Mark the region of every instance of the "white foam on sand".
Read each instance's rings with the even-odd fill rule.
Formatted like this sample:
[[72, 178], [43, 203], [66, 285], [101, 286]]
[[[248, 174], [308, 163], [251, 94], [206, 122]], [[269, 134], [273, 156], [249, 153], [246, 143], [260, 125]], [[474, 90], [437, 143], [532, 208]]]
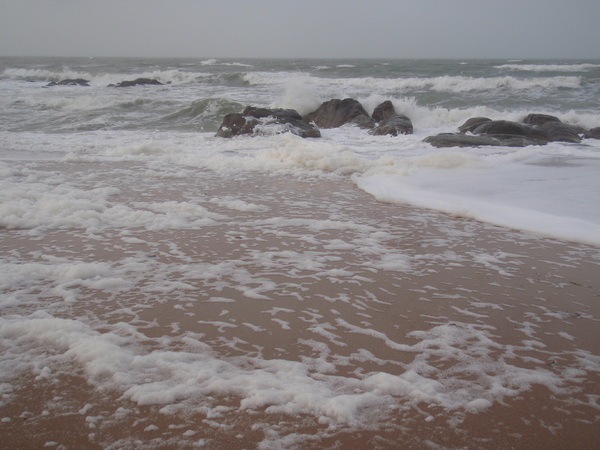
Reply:
[[[533, 386], [544, 386], [559, 397], [572, 394], [574, 384], [583, 383], [595, 362], [587, 350], [565, 351], [560, 357], [573, 360], [568, 366], [548, 366], [546, 346], [526, 320], [515, 326], [524, 339], [510, 343], [497, 327], [483, 322], [495, 311], [508, 307], [496, 298], [479, 297], [475, 291], [438, 292], [440, 287], [420, 289], [424, 301], [461, 302], [403, 332], [377, 325], [384, 310], [401, 300], [401, 281], [433, 273], [448, 264], [462, 267], [468, 263], [508, 280], [522, 268], [522, 254], [474, 249], [460, 256], [450, 248], [469, 234], [453, 231], [422, 242], [428, 248], [418, 252], [399, 249], [396, 244], [414, 240], [413, 228], [397, 228], [392, 218], [372, 220], [351, 212], [360, 206], [339, 198], [335, 205], [313, 205], [312, 210], [327, 210], [330, 217], [307, 214], [307, 202], [301, 193], [276, 193], [286, 206], [282, 215], [265, 206], [274, 195], [261, 183], [262, 191], [192, 196], [196, 189], [186, 181], [178, 201], [153, 195], [153, 201], [141, 201], [147, 190], [142, 188], [133, 198], [123, 194], [152, 172], [115, 164], [109, 172], [128, 182], [117, 188], [99, 188], [107, 179], [100, 177], [85, 189], [79, 184], [93, 181], [88, 177], [61, 179], [60, 189], [44, 189], [35, 170], [28, 174], [31, 182], [10, 187], [9, 199], [29, 192], [29, 209], [14, 215], [24, 228], [13, 233], [59, 233], [68, 230], [69, 239], [89, 240], [90, 261], [82, 253], [47, 254], [62, 245], [56, 239], [38, 243], [39, 250], [25, 256], [16, 251], [3, 255], [0, 282], [3, 292], [0, 338], [6, 356], [0, 363], [8, 396], [21, 370], [31, 371], [46, 382], [57, 380], [64, 370], [83, 371], [88, 382], [101, 391], [113, 391], [139, 405], [156, 405], [171, 414], [201, 407], [208, 417], [218, 417], [223, 406], [216, 399], [233, 396], [240, 402], [230, 411], [309, 416], [328, 428], [373, 426], [389, 414], [423, 408], [459, 419], [530, 391]], [[246, 333], [296, 336], [290, 340], [308, 349], [299, 359], [280, 356], [263, 357], [269, 344], [258, 340], [250, 345]], [[173, 301], [172, 312], [182, 317], [162, 326], [163, 316], [150, 313], [155, 306]], [[64, 317], [65, 305], [79, 306], [80, 301], [92, 315]], [[116, 321], [105, 321], [91, 311], [109, 306]], [[373, 367], [344, 373], [344, 367], [370, 363]], [[249, 306], [259, 312], [256, 317], [235, 312]], [[210, 250], [215, 239], [232, 250]], [[565, 342], [577, 342], [573, 335], [564, 332], [558, 336]], [[389, 280], [378, 288], [373, 278], [382, 276]], [[304, 306], [317, 292], [320, 303]], [[107, 245], [105, 259], [93, 256]], [[309, 283], [321, 283], [325, 288], [312, 291]], [[228, 357], [219, 353], [223, 347], [234, 353]], [[227, 233], [215, 233], [224, 226], [232, 229]], [[171, 332], [159, 332], [165, 325]]]

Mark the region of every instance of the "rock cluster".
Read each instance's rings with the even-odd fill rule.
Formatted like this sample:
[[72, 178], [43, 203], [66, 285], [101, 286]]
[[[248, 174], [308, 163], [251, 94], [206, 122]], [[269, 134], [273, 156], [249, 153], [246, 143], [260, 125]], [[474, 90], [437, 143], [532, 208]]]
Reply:
[[290, 132], [302, 137], [321, 137], [320, 128], [335, 128], [348, 124], [352, 124], [370, 131], [374, 135], [389, 135], [408, 134], [413, 132], [413, 127], [409, 118], [403, 115], [397, 115], [391, 102], [387, 101], [377, 107], [371, 117], [356, 99], [347, 98], [345, 99], [333, 99], [321, 104], [318, 109], [302, 117], [298, 112], [292, 109], [275, 109], [248, 107], [241, 113], [228, 114], [224, 118], [222, 123], [217, 132], [217, 136], [229, 138], [240, 135], [275, 134], [286, 132]]
[[[320, 128], [334, 128], [350, 124], [366, 129], [373, 135], [390, 135], [413, 134], [413, 124], [407, 116], [397, 113], [391, 101], [387, 100], [376, 107], [372, 115], [368, 114], [360, 102], [351, 98], [330, 100], [321, 104], [318, 109], [302, 117], [296, 110], [248, 107], [241, 113], [227, 114], [217, 132], [217, 136], [228, 138], [241, 135], [276, 134], [290, 132], [302, 137], [321, 137]], [[573, 143], [579, 143], [584, 138], [600, 139], [600, 126], [589, 130], [562, 122], [558, 117], [545, 114], [529, 114], [520, 122], [504, 120], [495, 120], [485, 117], [473, 117], [462, 124], [455, 133], [444, 133], [427, 137], [424, 141], [436, 147], [464, 147], [497, 146], [522, 147], [533, 145], [543, 145], [555, 141]]]
[[500, 146], [522, 147], [530, 145], [543, 145], [555, 141], [577, 143], [581, 142], [582, 138], [588, 138], [599, 136], [598, 128], [588, 130], [572, 125], [567, 124], [554, 116], [543, 114], [529, 114], [520, 122], [501, 120], [494, 120], [484, 117], [476, 117], [469, 119], [458, 128], [458, 133], [444, 133], [427, 137], [424, 141], [436, 147], [449, 147]]
[[79, 79], [66, 79], [59, 81], [53, 81], [47, 84], [45, 87], [60, 86], [84, 86], [89, 87], [90, 85], [89, 86], [90, 81], [85, 79], [77, 78]]
[[125, 80], [116, 84], [110, 84], [109, 87], [129, 87], [141, 85], [162, 85], [164, 84], [155, 79], [143, 78], [138, 78], [134, 80]]
[[227, 114], [217, 132], [217, 136], [228, 138], [241, 135], [277, 134], [289, 132], [304, 138], [321, 136], [319, 129], [315, 126], [309, 123], [304, 121], [298, 112], [292, 109], [276, 109], [258, 108], [249, 106], [241, 113], [237, 113]]
[[[141, 85], [162, 85], [164, 84], [155, 79], [143, 78], [138, 78], [134, 80], [125, 80], [116, 84], [109, 84], [108, 87], [129, 87]], [[59, 81], [53, 81], [47, 84], [45, 87], [60, 86], [89, 86], [90, 81], [83, 79], [66, 79]]]

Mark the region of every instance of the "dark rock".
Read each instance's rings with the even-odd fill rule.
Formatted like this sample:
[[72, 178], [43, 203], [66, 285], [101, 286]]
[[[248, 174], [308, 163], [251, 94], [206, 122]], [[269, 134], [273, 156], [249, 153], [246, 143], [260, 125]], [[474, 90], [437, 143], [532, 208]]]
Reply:
[[289, 132], [304, 138], [321, 136], [320, 132], [318, 128], [302, 120], [301, 116], [295, 110], [285, 109], [272, 109], [251, 107], [247, 107], [242, 114], [237, 113], [225, 115], [222, 123], [217, 132], [216, 136], [228, 138], [240, 135], [280, 134]]
[[494, 140], [487, 136], [480, 136], [468, 135], [461, 133], [442, 133], [440, 134], [426, 137], [423, 142], [428, 143], [435, 147], [469, 147], [493, 145]]
[[600, 139], [600, 127], [595, 127], [585, 132], [585, 137], [587, 138]]
[[487, 121], [474, 128], [473, 131], [474, 134], [503, 134], [520, 135], [524, 136], [526, 133], [526, 129], [525, 125], [515, 122], [503, 120], [493, 120], [491, 121]]
[[480, 125], [486, 122], [490, 122], [492, 120], [491, 119], [484, 117], [473, 117], [475, 118], [471, 118], [466, 121], [458, 128], [461, 133], [471, 132], [475, 129]]
[[138, 78], [134, 80], [126, 80], [116, 84], [117, 85], [109, 85], [109, 87], [129, 87], [141, 85], [162, 85], [164, 84], [155, 79], [143, 78]]
[[81, 79], [65, 79], [57, 82], [53, 81], [47, 84], [46, 87], [59, 86], [84, 86], [89, 87], [90, 85], [89, 86], [90, 81], [89, 80]]
[[473, 134], [500, 135], [520, 136], [540, 140], [548, 139], [547, 134], [543, 129], [515, 122], [503, 120], [494, 120], [490, 121], [486, 121], [472, 130]]
[[545, 145], [548, 141], [529, 138], [522, 136], [510, 135], [506, 134], [502, 135], [473, 135], [461, 133], [444, 133], [427, 137], [423, 141], [439, 148], [444, 147], [468, 147], [491, 146], [523, 147], [531, 145]]
[[561, 122], [561, 120], [556, 117], [551, 115], [541, 114], [528, 114], [522, 122], [529, 125], [538, 126], [542, 126], [549, 122]]
[[317, 110], [310, 113], [304, 117], [304, 121], [309, 122], [314, 122], [318, 127], [325, 128], [336, 128], [348, 123], [352, 123], [357, 125], [362, 128], [372, 128], [376, 125], [374, 122], [358, 101], [350, 98], [342, 99], [333, 99], [322, 104]]
[[388, 135], [397, 136], [400, 134], [413, 134], [413, 126], [411, 120], [407, 116], [401, 115], [394, 115], [385, 119], [377, 126], [372, 130], [371, 129], [371, 134], [376, 135]]
[[291, 109], [279, 109], [261, 108], [249, 106], [244, 109], [245, 110], [241, 113], [246, 116], [250, 116], [256, 118], [263, 118], [271, 116], [282, 118], [287, 118], [299, 120], [302, 120], [302, 116], [295, 110]]
[[574, 143], [581, 143], [581, 138], [580, 134], [584, 134], [584, 130], [580, 128], [557, 121], [549, 121], [540, 126], [546, 133], [550, 141], [556, 141]]
[[229, 138], [240, 135], [252, 134], [254, 127], [258, 124], [258, 120], [238, 113], [226, 114], [215, 136]]
[[349, 122], [350, 123], [355, 125], [363, 129], [371, 129], [375, 127], [376, 125], [375, 121], [369, 116], [358, 115]]
[[382, 103], [375, 108], [371, 117], [377, 122], [381, 122], [397, 114], [391, 101], [387, 100]]

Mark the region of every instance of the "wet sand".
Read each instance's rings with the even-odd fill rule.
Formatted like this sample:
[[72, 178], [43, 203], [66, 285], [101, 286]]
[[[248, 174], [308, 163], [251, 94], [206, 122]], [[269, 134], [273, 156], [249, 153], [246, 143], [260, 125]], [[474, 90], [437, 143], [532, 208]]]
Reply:
[[[71, 185], [83, 190], [112, 185], [120, 190], [110, 197], [103, 217], [115, 217], [112, 208], [124, 206], [131, 217], [114, 225], [101, 217], [91, 226], [0, 230], [2, 265], [20, 276], [30, 264], [31, 281], [6, 278], [2, 291], [2, 392], [0, 436], [12, 448], [590, 448], [600, 445], [600, 248], [562, 242], [419, 209], [379, 203], [345, 179], [305, 179], [259, 174], [217, 174], [208, 172], [160, 181], [132, 164], [87, 164], [37, 163], [36, 170], [65, 173]], [[190, 367], [164, 361], [138, 379], [135, 366], [117, 370], [97, 350], [104, 336], [121, 337], [123, 347], [140, 358], [162, 352], [209, 358], [206, 364], [226, 363], [221, 384], [181, 375]], [[60, 323], [76, 324], [90, 342], [89, 357], [59, 333], [40, 337], [28, 321], [41, 311]], [[167, 224], [157, 229], [132, 217], [131, 211], [152, 210]], [[299, 399], [285, 389], [286, 369], [293, 387], [299, 366], [304, 369]], [[202, 227], [194, 223], [188, 203], [207, 209]], [[340, 394], [325, 403], [306, 398], [323, 392]], [[226, 366], [248, 372], [230, 384]], [[100, 272], [72, 276], [84, 264]], [[176, 393], [161, 399], [159, 381]], [[399, 377], [421, 386], [414, 389], [398, 382]], [[281, 385], [263, 386], [272, 374]], [[30, 331], [19, 333], [18, 323], [27, 323]], [[59, 266], [65, 271], [40, 270]]]

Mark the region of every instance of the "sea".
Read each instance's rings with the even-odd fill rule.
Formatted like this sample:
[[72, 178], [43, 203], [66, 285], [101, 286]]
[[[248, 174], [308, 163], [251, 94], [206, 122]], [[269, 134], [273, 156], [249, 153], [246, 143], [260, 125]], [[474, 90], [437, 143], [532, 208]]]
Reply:
[[[596, 245], [600, 244], [599, 159], [600, 141], [588, 139], [579, 144], [552, 143], [544, 147], [508, 148], [436, 149], [422, 142], [425, 137], [443, 132], [454, 132], [465, 120], [474, 117], [520, 121], [529, 113], [552, 114], [567, 123], [587, 128], [600, 127], [600, 61], [454, 60], [298, 60], [42, 59], [0, 59], [1, 100], [0, 143], [3, 159], [129, 159], [151, 154], [154, 159], [178, 160], [212, 169], [231, 168], [272, 171], [285, 170], [296, 172], [317, 171], [348, 175], [376, 200], [430, 208], [504, 226]], [[398, 138], [372, 136], [352, 127], [323, 131], [320, 140], [298, 141], [286, 135], [266, 137], [253, 141], [238, 139], [228, 142], [213, 137], [225, 114], [242, 111], [246, 105], [291, 108], [304, 115], [314, 110], [325, 100], [350, 97], [359, 100], [369, 113], [382, 101], [392, 100], [397, 112], [411, 118], [415, 134]], [[118, 89], [107, 85], [141, 77], [156, 79], [165, 85]], [[43, 88], [48, 82], [79, 77], [90, 81], [90, 88], [66, 87]], [[3, 212], [3, 226], [20, 225], [19, 214], [9, 220]]]
[[[491, 248], [489, 243], [519, 239], [521, 248], [549, 241], [580, 249], [589, 260], [600, 261], [600, 140], [521, 147], [434, 148], [424, 138], [453, 131], [471, 117], [519, 121], [531, 113], [552, 114], [566, 123], [589, 129], [600, 126], [600, 60], [251, 59], [51, 58], [0, 57], [0, 335], [0, 407], [6, 408], [25, 391], [66, 382], [63, 393], [39, 392], [45, 404], [16, 417], [0, 412], [0, 426], [58, 416], [81, 418], [87, 441], [105, 448], [223, 448], [224, 435], [238, 443], [231, 448], [269, 448], [344, 447], [343, 435], [368, 430], [389, 436], [369, 445], [388, 447], [409, 422], [420, 430], [413, 448], [494, 447], [494, 441], [428, 435], [428, 427], [457, 427], [471, 415], [489, 410], [540, 385], [561, 397], [564, 379], [586, 380], [586, 373], [599, 373], [596, 348], [582, 346], [564, 354], [578, 363], [562, 372], [552, 371], [538, 327], [551, 320], [600, 320], [591, 313], [548, 308], [533, 287], [530, 315], [511, 319], [519, 344], [484, 319], [508, 307], [486, 297], [491, 291], [504, 298], [498, 285], [445, 292], [429, 278], [434, 263], [459, 269], [468, 258], [515, 287], [521, 270], [545, 263]], [[413, 134], [379, 137], [353, 125], [321, 130], [320, 139], [272, 131], [228, 139], [215, 136], [224, 116], [249, 106], [292, 108], [305, 115], [332, 98], [359, 100], [369, 114], [386, 99], [413, 122]], [[403, 326], [379, 316], [399, 297], [401, 278], [410, 274], [415, 303], [466, 301], [445, 315], [428, 306], [426, 312], [400, 314]], [[397, 230], [384, 211], [412, 211], [413, 229]], [[470, 227], [513, 236], [467, 243]], [[584, 419], [597, 423], [600, 408], [597, 392], [580, 401], [593, 411]], [[119, 88], [110, 85], [143, 77], [163, 84]], [[570, 268], [579, 253], [565, 250], [564, 258], [548, 267]], [[48, 447], [69, 446], [48, 429], [42, 443]], [[422, 236], [421, 249], [400, 249], [398, 242], [409, 242], [412, 234]], [[47, 86], [64, 79], [86, 79], [90, 86]], [[432, 224], [447, 232], [437, 239], [426, 234]], [[114, 431], [131, 417], [130, 436]], [[566, 343], [576, 340], [572, 331], [555, 331]], [[389, 415], [407, 419], [396, 427]], [[528, 365], [536, 359], [544, 363], [536, 370]], [[454, 219], [464, 228], [449, 230]]]

